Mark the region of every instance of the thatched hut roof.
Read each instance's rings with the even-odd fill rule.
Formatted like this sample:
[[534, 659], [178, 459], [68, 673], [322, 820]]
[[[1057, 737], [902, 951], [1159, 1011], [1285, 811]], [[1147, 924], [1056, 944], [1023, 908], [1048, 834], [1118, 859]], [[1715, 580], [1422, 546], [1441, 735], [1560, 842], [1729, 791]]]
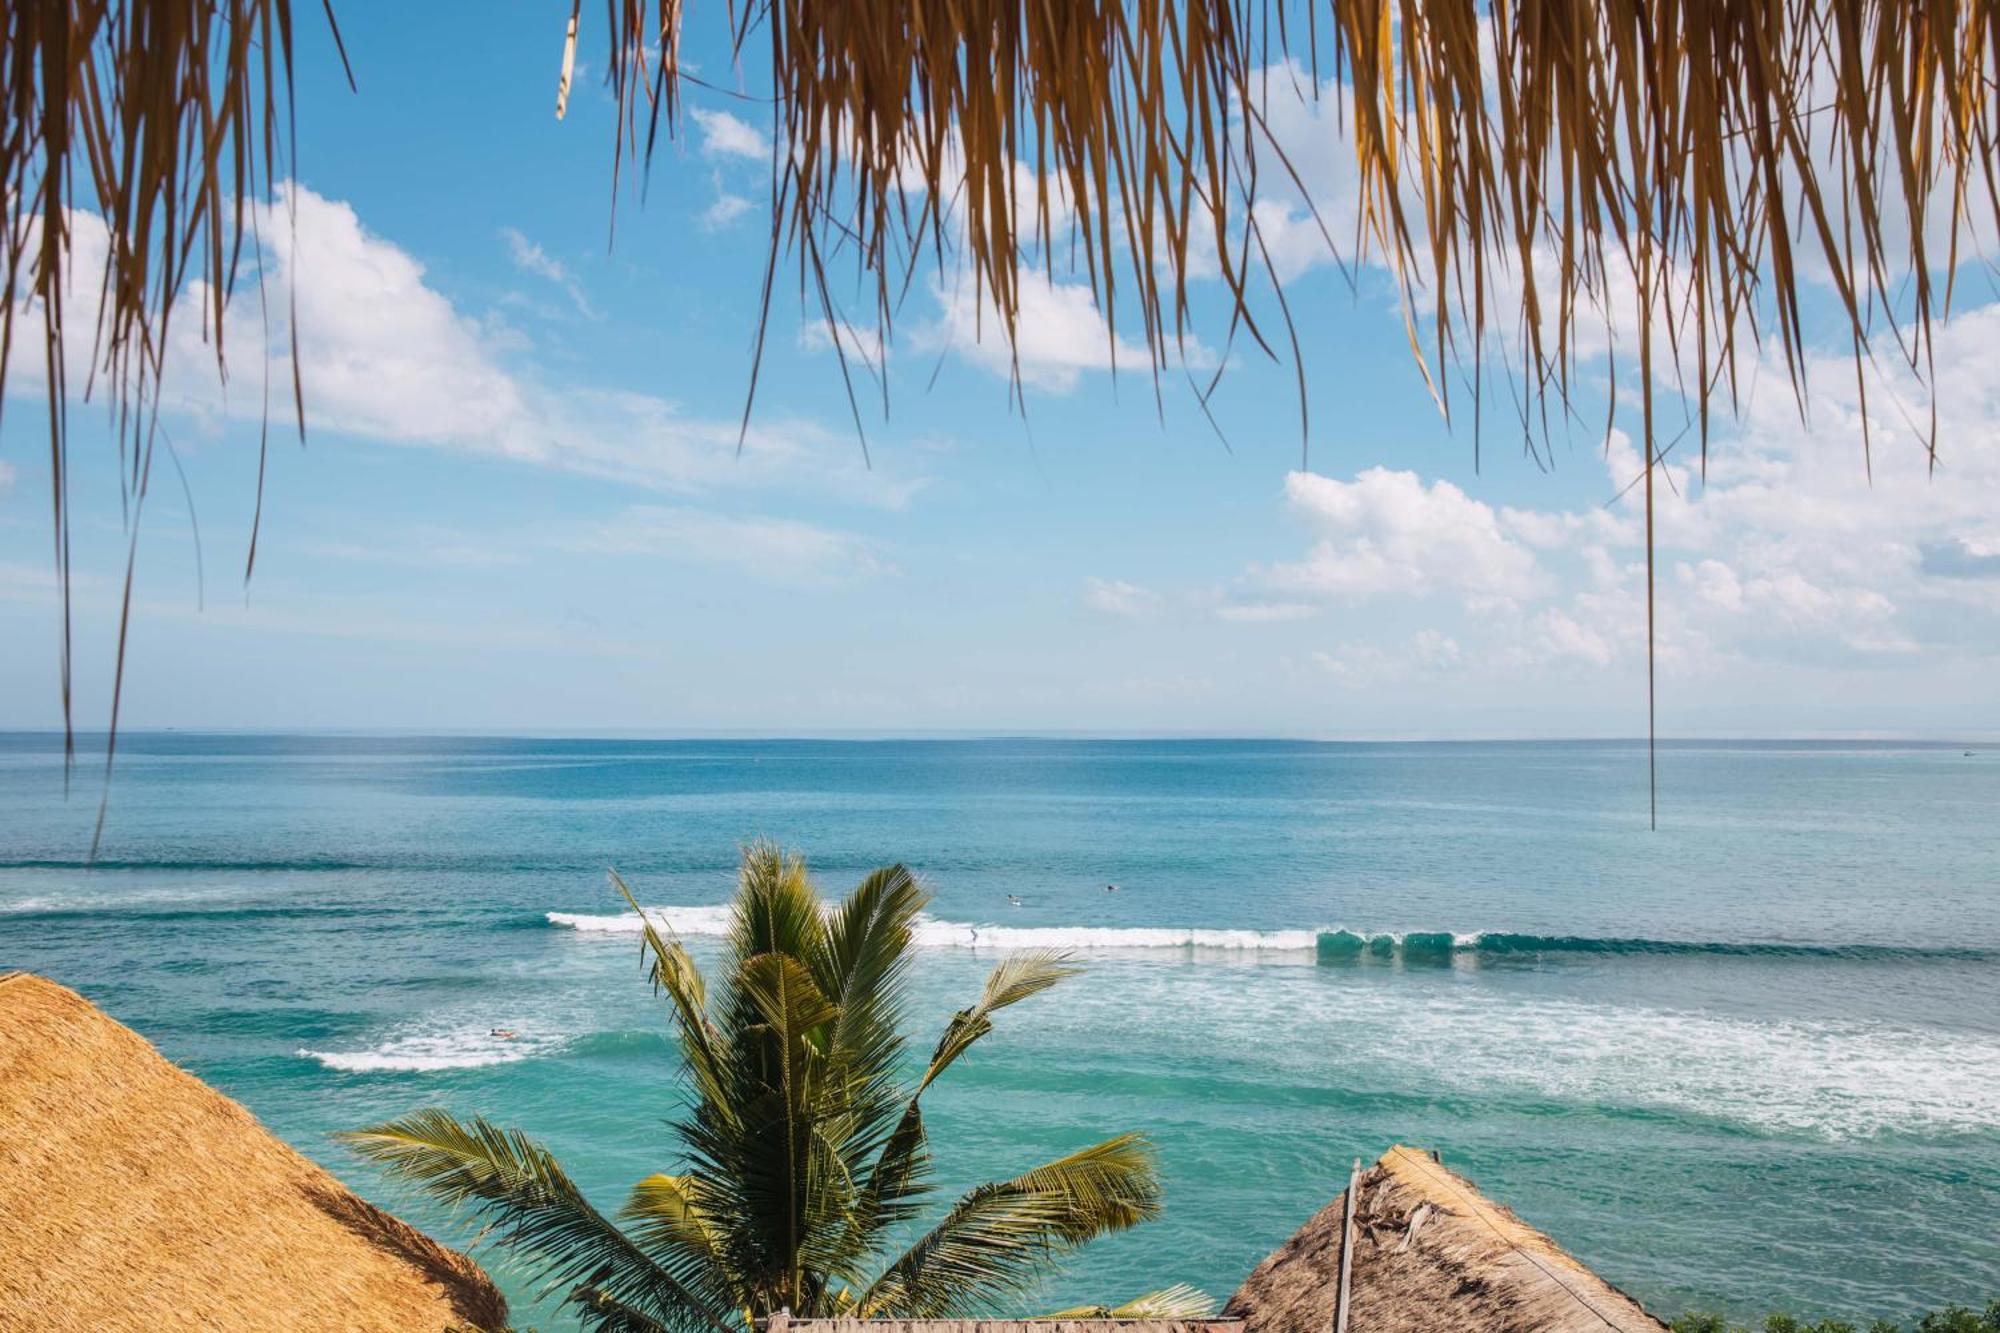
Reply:
[[0, 1226], [6, 1230], [7, 1260], [0, 1267], [0, 1329], [68, 1330], [252, 1329], [431, 1330], [499, 1327], [507, 1319], [504, 1299], [477, 1265], [347, 1191], [334, 1177], [272, 1136], [249, 1112], [167, 1061], [146, 1041], [61, 985], [19, 973], [0, 975]]
[[[1484, 1198], [1470, 1183], [1421, 1151], [1397, 1145], [1361, 1174], [1357, 1188], [1349, 1302], [1349, 1333], [1656, 1333], [1665, 1326], [1508, 1210]], [[1333, 1327], [1345, 1192], [1257, 1267], [1225, 1307], [1224, 1315], [1244, 1318], [1247, 1333], [1325, 1333]]]

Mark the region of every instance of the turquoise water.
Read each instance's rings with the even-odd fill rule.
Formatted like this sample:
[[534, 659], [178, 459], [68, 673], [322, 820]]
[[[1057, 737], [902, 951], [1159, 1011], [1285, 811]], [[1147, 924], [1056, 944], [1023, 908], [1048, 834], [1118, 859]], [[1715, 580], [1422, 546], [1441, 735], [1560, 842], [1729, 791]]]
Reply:
[[59, 738], [0, 736], [0, 967], [27, 967], [78, 988], [362, 1190], [436, 1223], [329, 1142], [330, 1131], [435, 1102], [542, 1135], [607, 1208], [641, 1175], [668, 1167], [676, 1065], [604, 867], [614, 864], [704, 954], [740, 840], [766, 834], [806, 848], [829, 891], [889, 858], [917, 866], [937, 892], [915, 1002], [925, 1033], [972, 994], [996, 950], [1022, 942], [1066, 942], [1088, 958], [1085, 975], [1017, 1010], [934, 1094], [931, 1119], [947, 1182], [965, 1186], [1128, 1127], [1155, 1137], [1169, 1188], [1165, 1220], [1081, 1253], [1047, 1293], [1058, 1303], [1189, 1280], [1221, 1296], [1343, 1183], [1348, 1163], [1400, 1140], [1425, 1144], [1650, 1306], [1888, 1314], [2000, 1295], [2000, 755], [1952, 746], [1680, 745], [1662, 751], [1662, 829], [1646, 831], [1644, 748], [1622, 743], [1391, 745], [1162, 741], [679, 742], [165, 736], [125, 737], [100, 864], [83, 866], [98, 789], [88, 776], [63, 800]]

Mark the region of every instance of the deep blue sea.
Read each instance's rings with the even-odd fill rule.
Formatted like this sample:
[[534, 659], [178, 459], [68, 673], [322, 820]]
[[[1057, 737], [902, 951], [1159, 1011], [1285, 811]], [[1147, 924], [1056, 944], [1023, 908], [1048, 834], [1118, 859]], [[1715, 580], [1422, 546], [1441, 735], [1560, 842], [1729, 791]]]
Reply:
[[659, 741], [163, 735], [123, 737], [100, 860], [86, 865], [99, 778], [86, 762], [65, 799], [60, 737], [0, 736], [0, 962], [73, 985], [365, 1193], [462, 1239], [424, 1205], [388, 1191], [328, 1133], [434, 1103], [541, 1135], [607, 1210], [638, 1177], [674, 1166], [664, 1121], [680, 1096], [663, 1010], [642, 979], [634, 925], [604, 879], [612, 865], [705, 957], [742, 841], [766, 835], [805, 850], [829, 894], [892, 859], [918, 868], [936, 892], [915, 999], [921, 1046], [1009, 945], [1063, 943], [1088, 962], [1084, 975], [1014, 1010], [931, 1096], [929, 1118], [946, 1182], [965, 1187], [1127, 1128], [1155, 1138], [1169, 1189], [1164, 1220], [1082, 1251], [1049, 1289], [1051, 1302], [1118, 1297], [1181, 1280], [1226, 1297], [1252, 1265], [1343, 1186], [1349, 1164], [1401, 1141], [1425, 1145], [1651, 1307], [1885, 1315], [2000, 1297], [2000, 750], [1955, 745], [1675, 744], [1661, 750], [1661, 828], [1647, 831], [1645, 747], [1628, 743], [1348, 744], [1204, 741]]

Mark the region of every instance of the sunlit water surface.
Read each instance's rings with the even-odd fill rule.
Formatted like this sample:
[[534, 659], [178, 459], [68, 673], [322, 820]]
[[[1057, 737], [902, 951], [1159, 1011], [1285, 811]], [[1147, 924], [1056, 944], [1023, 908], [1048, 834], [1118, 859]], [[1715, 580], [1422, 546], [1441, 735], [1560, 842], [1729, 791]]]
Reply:
[[[1644, 749], [1623, 744], [1329, 745], [1257, 742], [665, 742], [168, 736], [124, 738], [100, 862], [84, 867], [98, 789], [85, 778], [64, 801], [59, 739], [0, 736], [0, 967], [26, 967], [78, 988], [368, 1195], [445, 1226], [423, 1203], [393, 1195], [328, 1133], [431, 1103], [483, 1114], [542, 1136], [607, 1209], [642, 1175], [674, 1165], [663, 1122], [681, 1095], [662, 1008], [641, 979], [636, 938], [603, 876], [615, 864], [705, 958], [737, 845], [763, 834], [806, 848], [828, 891], [893, 858], [919, 868], [936, 892], [912, 1005], [923, 1043], [1010, 944], [1063, 943], [1088, 960], [1087, 973], [1014, 1012], [932, 1095], [929, 1118], [946, 1183], [967, 1186], [1126, 1128], [1154, 1137], [1169, 1189], [1164, 1220], [1081, 1252], [1045, 1294], [1059, 1304], [1190, 1281], [1220, 1296], [1343, 1184], [1348, 1164], [1398, 1141], [1423, 1143], [1655, 1310], [1790, 1308], [1869, 1316], [2000, 1296], [2000, 756], [1955, 746], [1689, 745], [1663, 751], [1661, 830], [1646, 831]], [[548, 1320], [501, 1265], [517, 1314]]]

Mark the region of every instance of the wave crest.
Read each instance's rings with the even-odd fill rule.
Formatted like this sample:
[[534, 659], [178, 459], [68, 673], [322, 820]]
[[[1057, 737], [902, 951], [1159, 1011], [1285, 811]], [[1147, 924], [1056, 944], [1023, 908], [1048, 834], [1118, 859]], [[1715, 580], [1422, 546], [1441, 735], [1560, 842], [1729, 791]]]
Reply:
[[[1483, 931], [1366, 931], [1341, 926], [1270, 930], [1193, 927], [1017, 926], [969, 923], [920, 917], [913, 936], [919, 947], [1006, 950], [1050, 948], [1090, 952], [1161, 952], [1309, 955], [1325, 962], [1450, 960], [1458, 956], [1503, 958], [1545, 955], [1667, 955], [1866, 960], [1952, 959], [1976, 962], [2000, 958], [2000, 950], [1971, 947], [1934, 948], [1886, 945], [1602, 937]], [[727, 935], [734, 916], [728, 905], [647, 907], [644, 915], [655, 927], [684, 937]], [[641, 919], [633, 913], [599, 914], [548, 912], [544, 917], [549, 925], [591, 933], [637, 933]]]
[[383, 1073], [419, 1073], [478, 1068], [517, 1062], [541, 1054], [558, 1045], [561, 1039], [545, 1034], [523, 1034], [512, 1039], [495, 1036], [490, 1029], [467, 1029], [443, 1033], [427, 1033], [394, 1038], [365, 1051], [339, 1052], [300, 1048], [295, 1054], [336, 1072], [360, 1074]]

